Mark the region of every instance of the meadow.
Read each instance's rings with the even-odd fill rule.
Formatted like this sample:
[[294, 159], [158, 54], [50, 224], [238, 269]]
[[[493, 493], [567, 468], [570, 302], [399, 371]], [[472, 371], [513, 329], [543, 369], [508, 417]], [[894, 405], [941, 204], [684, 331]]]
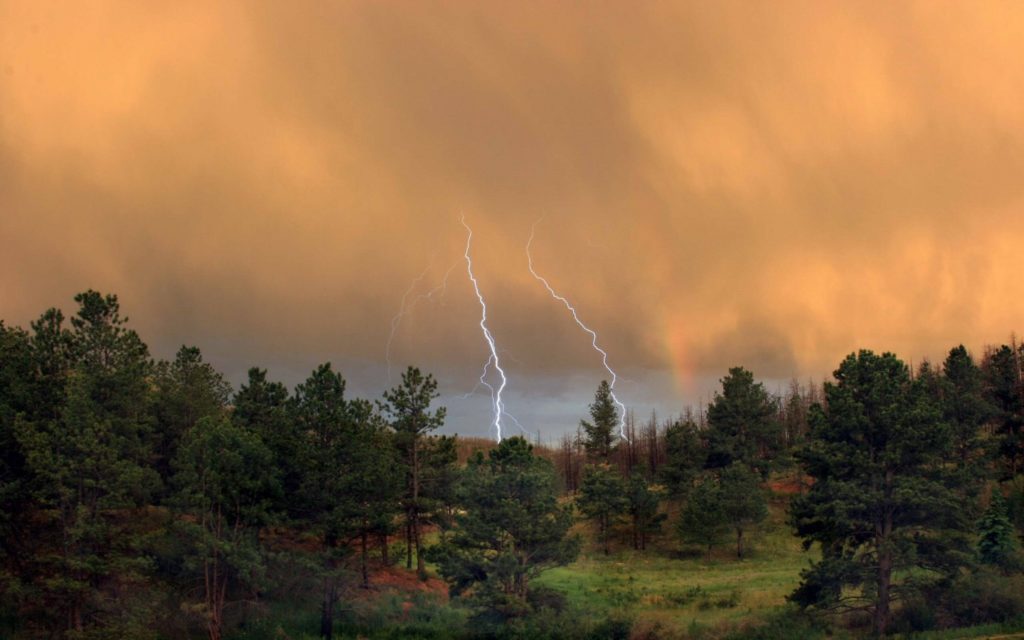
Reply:
[[670, 517], [661, 536], [644, 553], [621, 547], [606, 557], [598, 548], [589, 548], [574, 564], [549, 570], [537, 583], [563, 591], [572, 606], [601, 615], [624, 615], [635, 618], [640, 626], [655, 628], [674, 634], [767, 617], [785, 604], [785, 597], [798, 586], [800, 570], [806, 567], [814, 552], [804, 552], [785, 522], [785, 498], [772, 500], [769, 519], [755, 532], [749, 552], [743, 560], [736, 559], [734, 548], [729, 543], [716, 547], [709, 563], [702, 549], [683, 549], [671, 531], [674, 519]]
[[[577, 562], [549, 570], [533, 583], [536, 588], [547, 588], [564, 594], [566, 610], [579, 617], [578, 625], [591, 625], [591, 638], [742, 640], [791, 640], [860, 637], [839, 624], [821, 625], [798, 615], [785, 598], [799, 585], [800, 573], [818, 554], [816, 550], [804, 551], [787, 523], [788, 495], [772, 495], [768, 518], [752, 535], [745, 558], [737, 560], [734, 547], [726, 543], [714, 548], [709, 562], [703, 549], [683, 546], [673, 532], [674, 512], [645, 552], [632, 550], [625, 536], [617, 536], [612, 553], [606, 556], [595, 542], [589, 523], [579, 521], [573, 530], [587, 542]], [[353, 590], [343, 609], [338, 638], [353, 640], [414, 638], [431, 639], [474, 637], [469, 611], [456, 599], [449, 599], [434, 566], [427, 564], [430, 576], [425, 582], [399, 567], [375, 574], [374, 585], [368, 592]], [[265, 613], [229, 637], [235, 640], [314, 640], [318, 614], [312, 602], [274, 602]], [[1002, 640], [1024, 638], [1024, 619], [942, 631], [895, 635], [891, 637], [927, 640], [979, 639]], [[427, 534], [427, 543], [437, 542], [437, 531]], [[392, 552], [404, 551], [399, 543]]]

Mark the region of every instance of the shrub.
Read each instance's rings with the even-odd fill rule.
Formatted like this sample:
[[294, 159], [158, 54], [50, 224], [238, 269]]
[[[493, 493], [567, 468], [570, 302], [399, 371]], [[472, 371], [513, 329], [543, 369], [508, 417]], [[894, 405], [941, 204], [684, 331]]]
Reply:
[[622, 614], [613, 614], [606, 618], [595, 619], [592, 612], [586, 612], [568, 607], [561, 611], [546, 607], [538, 609], [527, 615], [502, 621], [493, 620], [487, 621], [477, 617], [470, 626], [469, 637], [492, 640], [628, 640], [631, 636], [633, 625], [633, 619]]
[[817, 640], [830, 635], [827, 628], [821, 625], [821, 621], [795, 608], [786, 608], [766, 619], [762, 624], [758, 624], [739, 629], [725, 636], [723, 640]]
[[991, 568], [983, 568], [971, 573], [962, 575], [951, 583], [936, 590], [928, 600], [932, 603], [936, 613], [938, 627], [955, 627], [968, 626], [992, 622], [1002, 622], [1024, 614], [1024, 581], [1018, 576], [1006, 576]]
[[527, 602], [534, 610], [549, 609], [556, 612], [562, 612], [566, 609], [567, 601], [565, 594], [555, 589], [544, 586], [534, 586], [528, 593]]

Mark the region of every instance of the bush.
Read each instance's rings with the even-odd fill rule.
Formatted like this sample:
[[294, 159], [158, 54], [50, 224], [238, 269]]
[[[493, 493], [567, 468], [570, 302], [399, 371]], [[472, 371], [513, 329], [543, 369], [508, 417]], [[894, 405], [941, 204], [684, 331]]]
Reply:
[[562, 612], [566, 609], [567, 601], [565, 594], [558, 590], [543, 586], [534, 586], [528, 593], [527, 602], [535, 611], [543, 609], [549, 609], [556, 612]]
[[628, 640], [631, 636], [634, 620], [621, 614], [613, 614], [606, 618], [594, 620], [593, 613], [567, 607], [561, 611], [545, 607], [536, 610], [528, 615], [500, 622], [496, 621], [486, 621], [476, 617], [470, 627], [469, 637], [492, 640]]
[[816, 619], [805, 613], [795, 608], [787, 608], [766, 619], [763, 624], [759, 624], [740, 629], [726, 635], [724, 640], [817, 640], [830, 635], [827, 628], [821, 625], [820, 619]]
[[[1024, 614], [1024, 580], [1019, 576], [1006, 576], [993, 569], [985, 568], [959, 577], [950, 584], [944, 586], [929, 598], [936, 613], [937, 626], [945, 628], [976, 625], [991, 622], [1003, 622]], [[918, 615], [911, 610], [911, 615]]]
[[932, 630], [938, 627], [937, 609], [923, 598], [918, 597], [907, 600], [896, 612], [890, 630], [897, 633], [912, 633]]
[[586, 636], [587, 640], [629, 640], [633, 625], [633, 618], [621, 614], [617, 615], [613, 614], [612, 616], [595, 626], [591, 632]]

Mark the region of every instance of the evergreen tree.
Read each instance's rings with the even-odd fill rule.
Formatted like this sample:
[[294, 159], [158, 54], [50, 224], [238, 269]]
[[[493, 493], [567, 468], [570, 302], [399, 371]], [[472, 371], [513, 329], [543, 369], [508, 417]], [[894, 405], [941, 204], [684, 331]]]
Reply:
[[116, 635], [144, 623], [124, 615], [123, 598], [131, 596], [131, 585], [142, 581], [150, 565], [138, 551], [141, 533], [131, 512], [146, 503], [159, 485], [158, 475], [147, 465], [151, 457], [151, 426], [147, 414], [150, 362], [146, 346], [120, 315], [117, 297], [90, 291], [75, 296], [80, 307], [68, 332], [61, 325], [61, 313], [50, 310], [35, 327], [37, 338], [39, 400], [60, 399], [55, 407], [38, 407], [16, 420], [15, 435], [29, 473], [33, 476], [32, 497], [42, 509], [38, 535], [59, 552], [40, 554], [31, 570], [40, 600], [59, 613], [51, 619], [63, 621], [66, 632], [81, 635]]
[[950, 350], [943, 366], [943, 371], [946, 383], [942, 391], [942, 405], [944, 418], [951, 426], [957, 465], [965, 471], [976, 467], [982, 453], [981, 429], [991, 416], [993, 409], [985, 399], [981, 371], [974, 362], [964, 346], [961, 345]]
[[411, 569], [413, 554], [415, 550], [418, 575], [425, 576], [425, 567], [422, 555], [420, 530], [421, 516], [424, 506], [421, 501], [421, 484], [423, 475], [422, 460], [422, 442], [425, 435], [443, 425], [446, 409], [442, 407], [430, 412], [430, 405], [438, 397], [436, 380], [429, 374], [425, 376], [416, 367], [408, 367], [400, 385], [384, 393], [384, 400], [379, 405], [382, 411], [388, 418], [395, 435], [395, 443], [402, 457], [406, 475], [405, 494], [403, 499], [406, 521], [407, 568]]
[[323, 581], [323, 595], [321, 611], [321, 636], [330, 639], [332, 635], [343, 558], [350, 550], [342, 545], [353, 532], [353, 516], [356, 509], [356, 497], [351, 491], [352, 478], [347, 467], [351, 462], [355, 438], [358, 434], [353, 408], [345, 399], [345, 382], [341, 375], [333, 371], [329, 362], [317, 367], [306, 381], [297, 385], [292, 403], [292, 416], [303, 438], [299, 449], [303, 467], [300, 496], [301, 512], [309, 525], [321, 538], [321, 573]]
[[713, 547], [722, 542], [729, 530], [729, 524], [723, 511], [722, 489], [713, 474], [706, 473], [695, 487], [682, 510], [677, 528], [680, 538], [685, 542], [698, 545], [706, 549], [706, 559], [710, 561]]
[[589, 465], [585, 470], [580, 491], [577, 500], [577, 505], [585, 516], [595, 522], [598, 527], [598, 537], [605, 555], [610, 554], [609, 541], [612, 528], [616, 521], [628, 509], [628, 504], [624, 482], [619, 474], [607, 464]]
[[589, 458], [593, 461], [601, 463], [607, 463], [614, 448], [617, 438], [614, 431], [619, 422], [619, 416], [612, 396], [611, 389], [607, 381], [602, 381], [596, 391], [594, 401], [589, 408], [591, 419], [590, 423], [584, 420], [580, 422], [585, 434], [584, 444]]
[[666, 486], [671, 497], [678, 501], [684, 501], [693, 489], [694, 484], [705, 464], [707, 457], [707, 452], [698, 427], [692, 420], [679, 420], [670, 425], [665, 433], [666, 459], [659, 472], [662, 481]]
[[736, 534], [736, 557], [742, 559], [744, 555], [744, 533], [764, 520], [768, 515], [767, 504], [763, 490], [761, 489], [758, 475], [740, 463], [734, 463], [721, 471], [720, 488], [721, 510], [724, 518]]
[[460, 474], [457, 465], [457, 440], [455, 436], [437, 436], [424, 439], [423, 464], [423, 479], [421, 489], [421, 501], [426, 519], [439, 527], [442, 538], [452, 526], [454, 513], [457, 507], [456, 500], [456, 491], [458, 479]]
[[32, 332], [31, 341], [35, 371], [33, 377], [33, 399], [26, 415], [27, 419], [33, 422], [45, 422], [59, 419], [66, 396], [66, 389], [68, 376], [73, 367], [73, 338], [71, 332], [64, 324], [64, 315], [59, 309], [51, 308], [42, 314], [39, 319], [31, 323]]
[[274, 506], [274, 512], [298, 518], [302, 505], [301, 500], [295, 499], [301, 494], [303, 479], [303, 469], [308, 465], [304, 459], [304, 444], [301, 430], [304, 420], [294, 414], [292, 402], [284, 385], [279, 382], [267, 381], [267, 370], [254, 367], [248, 370], [248, 379], [233, 397], [231, 418], [234, 423], [257, 434], [272, 454], [275, 474], [279, 479], [281, 487], [280, 498]]
[[157, 364], [155, 374], [154, 412], [156, 421], [154, 453], [156, 457], [156, 467], [165, 481], [171, 474], [170, 464], [176, 454], [176, 449], [183, 435], [203, 417], [218, 417], [224, 415], [231, 393], [231, 388], [222, 375], [202, 359], [201, 351], [196, 347], [181, 346], [172, 362], [162, 361]]
[[[868, 350], [848, 356], [834, 374], [836, 382], [825, 385], [826, 407], [816, 406], [812, 409], [812, 440], [798, 455], [814, 482], [808, 493], [792, 499], [791, 518], [806, 547], [818, 542], [823, 558], [802, 574], [802, 583], [792, 598], [803, 606], [828, 608], [861, 607], [872, 611], [874, 632], [882, 636], [888, 627], [892, 602], [927, 584], [930, 578], [941, 579], [951, 574], [966, 561], [966, 524], [962, 498], [951, 488], [947, 462], [952, 452], [951, 432], [933, 398], [911, 381], [907, 367], [892, 354], [876, 355]], [[898, 583], [894, 582], [897, 576], [908, 576]]]
[[[352, 413], [356, 433], [350, 442], [344, 465], [339, 470], [346, 478], [349, 485], [346, 489], [352, 501], [350, 514], [352, 529], [359, 542], [361, 584], [363, 588], [369, 588], [369, 542], [371, 536], [390, 533], [395, 518], [400, 510], [400, 503], [403, 487], [402, 471], [393, 440], [393, 435], [386, 429], [386, 425], [375, 412], [369, 402], [359, 400], [352, 403]], [[428, 484], [432, 489], [438, 485]]]
[[995, 565], [1008, 570], [1016, 564], [1019, 547], [1014, 527], [1007, 513], [1006, 505], [1001, 492], [997, 487], [993, 492], [989, 508], [985, 512], [978, 525], [979, 534], [978, 553], [980, 558], [983, 563]]
[[714, 400], [708, 409], [708, 438], [709, 448], [707, 464], [713, 468], [721, 468], [738, 461], [757, 471], [766, 478], [772, 460], [780, 449], [781, 429], [777, 417], [776, 405], [761, 383], [756, 383], [752, 373], [741, 367], [733, 367], [722, 381], [722, 393], [716, 393]]
[[23, 450], [16, 437], [16, 421], [31, 410], [33, 402], [33, 381], [35, 370], [31, 340], [27, 332], [18, 328], [8, 328], [0, 320], [0, 611], [16, 608], [17, 604], [12, 597], [20, 591], [18, 583], [25, 573], [20, 565], [22, 555], [31, 557], [32, 550], [25, 542], [33, 536], [26, 537], [32, 526], [32, 504], [29, 479]]
[[1007, 345], [1003, 345], [987, 354], [982, 366], [986, 396], [994, 409], [994, 416], [999, 445], [999, 452], [1003, 461], [1004, 478], [1013, 478], [1020, 471], [1024, 454], [1024, 389], [1022, 385], [1019, 353], [1013, 348]]
[[233, 595], [242, 598], [254, 592], [263, 581], [266, 567], [258, 536], [259, 528], [269, 521], [271, 502], [278, 487], [271, 473], [271, 454], [255, 434], [234, 424], [226, 418], [208, 416], [200, 419], [183, 437], [174, 463], [176, 494], [173, 502], [187, 518], [179, 518], [175, 525], [189, 543], [188, 568], [201, 578], [203, 601], [193, 608], [204, 619], [209, 640], [220, 640], [223, 636], [225, 607]]
[[627, 490], [627, 510], [631, 519], [631, 529], [634, 549], [641, 551], [645, 550], [649, 536], [660, 531], [662, 524], [667, 517], [665, 513], [659, 513], [660, 497], [660, 492], [653, 489], [641, 474], [636, 473], [628, 479]]
[[479, 452], [470, 459], [466, 473], [461, 476], [457, 494], [461, 509], [455, 515], [456, 526], [450, 539], [429, 551], [454, 595], [467, 595], [474, 606], [504, 618], [521, 615], [529, 611], [529, 588], [531, 581], [548, 568], [568, 564], [577, 557], [580, 541], [568, 535], [572, 522], [571, 509], [558, 504], [554, 470], [549, 462], [534, 455], [531, 446], [521, 436], [504, 439], [486, 458]]

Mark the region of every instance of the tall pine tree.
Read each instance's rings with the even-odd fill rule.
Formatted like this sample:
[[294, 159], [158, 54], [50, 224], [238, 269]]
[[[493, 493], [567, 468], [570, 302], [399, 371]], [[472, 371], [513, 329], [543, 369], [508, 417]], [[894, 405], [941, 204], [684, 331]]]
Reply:
[[415, 551], [417, 573], [425, 577], [425, 566], [422, 554], [421, 524], [422, 514], [426, 509], [422, 500], [423, 462], [423, 437], [443, 425], [446, 413], [445, 407], [430, 411], [431, 403], [438, 397], [436, 380], [430, 375], [425, 375], [417, 368], [408, 366], [400, 385], [384, 393], [384, 399], [379, 405], [394, 431], [394, 441], [402, 457], [406, 478], [403, 502], [406, 518], [407, 566], [411, 570]]
[[619, 416], [611, 392], [611, 388], [607, 381], [601, 381], [595, 394], [594, 402], [589, 407], [591, 421], [582, 420], [580, 424], [585, 434], [584, 446], [591, 461], [602, 463], [607, 463], [615, 447], [617, 437], [614, 430], [619, 421]]
[[952, 452], [952, 433], [933, 397], [912, 381], [907, 367], [892, 354], [876, 355], [868, 350], [848, 356], [834, 374], [836, 382], [825, 384], [826, 406], [813, 406], [811, 440], [798, 456], [814, 483], [806, 494], [793, 498], [790, 516], [806, 547], [816, 543], [822, 548], [822, 559], [802, 574], [802, 583], [792, 598], [801, 605], [832, 609], [857, 608], [872, 612], [874, 633], [882, 636], [889, 625], [893, 601], [908, 596], [931, 579], [942, 579], [966, 561], [968, 524], [960, 495], [952, 489], [947, 462]]

